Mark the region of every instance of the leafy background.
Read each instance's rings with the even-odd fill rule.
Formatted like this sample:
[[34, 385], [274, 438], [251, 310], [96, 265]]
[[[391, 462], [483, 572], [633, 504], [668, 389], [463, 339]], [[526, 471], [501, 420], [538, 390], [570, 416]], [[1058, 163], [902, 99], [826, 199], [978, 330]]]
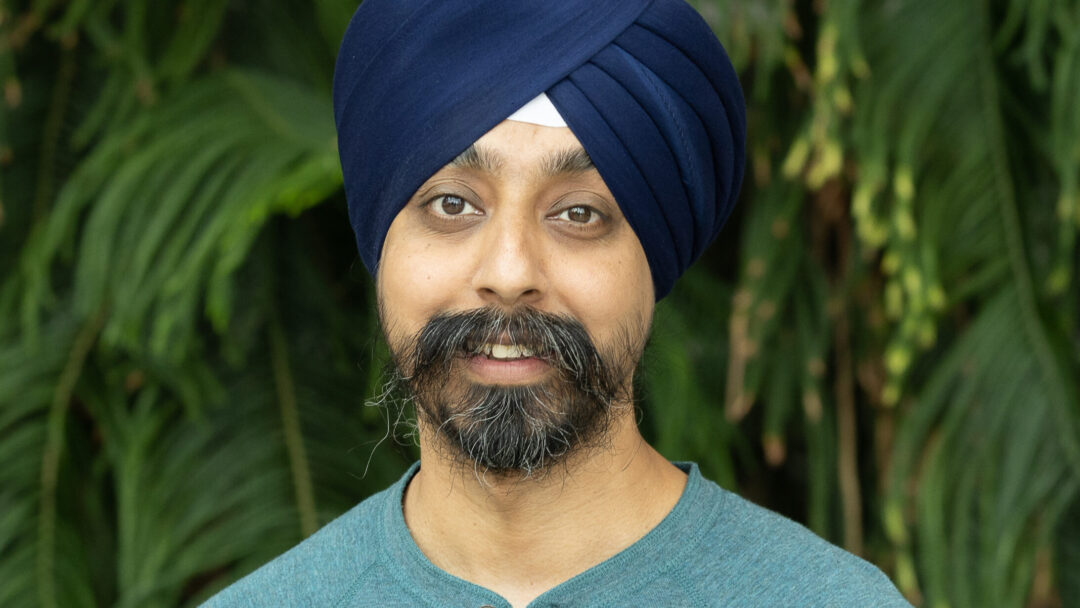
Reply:
[[[695, 3], [724, 43], [742, 77], [749, 108], [749, 168], [739, 210], [718, 241], [660, 306], [642, 381], [641, 424], [648, 437], [671, 459], [696, 459], [708, 476], [880, 565], [917, 606], [1080, 606], [1080, 277], [1076, 238], [1080, 225], [1080, 0], [705, 0]], [[385, 354], [377, 336], [370, 280], [357, 260], [345, 213], [329, 95], [335, 51], [357, 0], [71, 0], [10, 0], [0, 8], [0, 606], [190, 606], [277, 554], [400, 474], [416, 454], [410, 439], [392, 436], [392, 414], [363, 405], [377, 390]]]

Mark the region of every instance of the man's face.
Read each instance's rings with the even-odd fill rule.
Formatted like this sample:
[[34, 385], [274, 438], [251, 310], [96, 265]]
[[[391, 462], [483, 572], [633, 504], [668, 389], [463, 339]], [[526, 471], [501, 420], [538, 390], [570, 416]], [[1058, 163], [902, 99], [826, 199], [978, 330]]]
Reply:
[[528, 472], [544, 468], [602, 436], [611, 420], [612, 405], [629, 405], [632, 377], [651, 322], [655, 294], [644, 250], [603, 181], [570, 129], [504, 121], [422, 185], [392, 223], [385, 239], [377, 277], [381, 322], [402, 381], [415, 399], [420, 420], [442, 446], [492, 472]]

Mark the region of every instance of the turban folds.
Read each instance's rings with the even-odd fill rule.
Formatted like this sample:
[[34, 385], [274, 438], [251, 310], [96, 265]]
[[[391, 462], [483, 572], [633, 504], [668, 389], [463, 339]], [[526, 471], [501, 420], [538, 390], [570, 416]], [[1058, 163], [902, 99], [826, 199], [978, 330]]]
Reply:
[[544, 91], [588, 153], [640, 241], [649, 263], [657, 299], [667, 294], [676, 280], [716, 236], [734, 205], [742, 179], [745, 155], [745, 107], [739, 82], [726, 53], [704, 20], [682, 0], [366, 0], [357, 10], [344, 35], [334, 74], [334, 111], [349, 214], [363, 263], [374, 274], [389, 225], [418, 187], [485, 133]]

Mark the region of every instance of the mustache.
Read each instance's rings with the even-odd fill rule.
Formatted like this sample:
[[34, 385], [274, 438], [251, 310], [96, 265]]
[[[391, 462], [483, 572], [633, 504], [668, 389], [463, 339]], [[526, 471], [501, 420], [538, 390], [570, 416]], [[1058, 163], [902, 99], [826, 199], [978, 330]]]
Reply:
[[[468, 311], [439, 313], [430, 319], [416, 337], [411, 362], [412, 376], [416, 379], [427, 371], [447, 368], [455, 357], [480, 355], [487, 344], [513, 345], [528, 348], [532, 355], [545, 361], [575, 383], [596, 384], [607, 375], [604, 362], [583, 324], [569, 315], [547, 313], [528, 307], [507, 311], [493, 306]], [[609, 387], [593, 386], [597, 390]]]
[[[525, 478], [564, 461], [571, 452], [603, 447], [615, 408], [631, 404], [633, 369], [641, 355], [648, 327], [626, 326], [602, 343], [596, 345], [583, 324], [571, 315], [548, 313], [524, 305], [511, 309], [490, 307], [434, 314], [417, 332], [395, 339], [384, 323], [384, 332], [392, 356], [382, 400], [399, 398], [401, 403], [414, 405], [418, 422], [425, 421], [439, 441], [435, 443], [448, 459], [462, 465], [472, 462], [476, 470], [501, 474], [521, 473]], [[518, 347], [519, 354], [542, 358], [554, 372], [529, 385], [489, 385], [472, 382], [460, 374], [463, 359], [478, 356], [493, 344]]]

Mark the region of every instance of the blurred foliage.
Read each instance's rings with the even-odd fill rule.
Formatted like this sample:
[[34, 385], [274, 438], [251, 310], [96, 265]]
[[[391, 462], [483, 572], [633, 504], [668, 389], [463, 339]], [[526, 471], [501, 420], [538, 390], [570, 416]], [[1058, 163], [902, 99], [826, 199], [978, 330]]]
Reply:
[[[749, 167], [740, 208], [716, 244], [660, 305], [642, 379], [642, 428], [666, 456], [699, 461], [707, 475], [881, 565], [915, 604], [926, 606], [1080, 606], [1080, 277], [1076, 237], [1080, 226], [1080, 0], [817, 0], [702, 0], [695, 3], [725, 44], [742, 77], [750, 111]], [[362, 405], [377, 391], [383, 362], [369, 280], [358, 263], [345, 213], [329, 99], [334, 53], [357, 0], [299, 2], [224, 0], [14, 0], [0, 5], [0, 555], [0, 606], [193, 606], [399, 476], [416, 450], [391, 434], [392, 414]]]

